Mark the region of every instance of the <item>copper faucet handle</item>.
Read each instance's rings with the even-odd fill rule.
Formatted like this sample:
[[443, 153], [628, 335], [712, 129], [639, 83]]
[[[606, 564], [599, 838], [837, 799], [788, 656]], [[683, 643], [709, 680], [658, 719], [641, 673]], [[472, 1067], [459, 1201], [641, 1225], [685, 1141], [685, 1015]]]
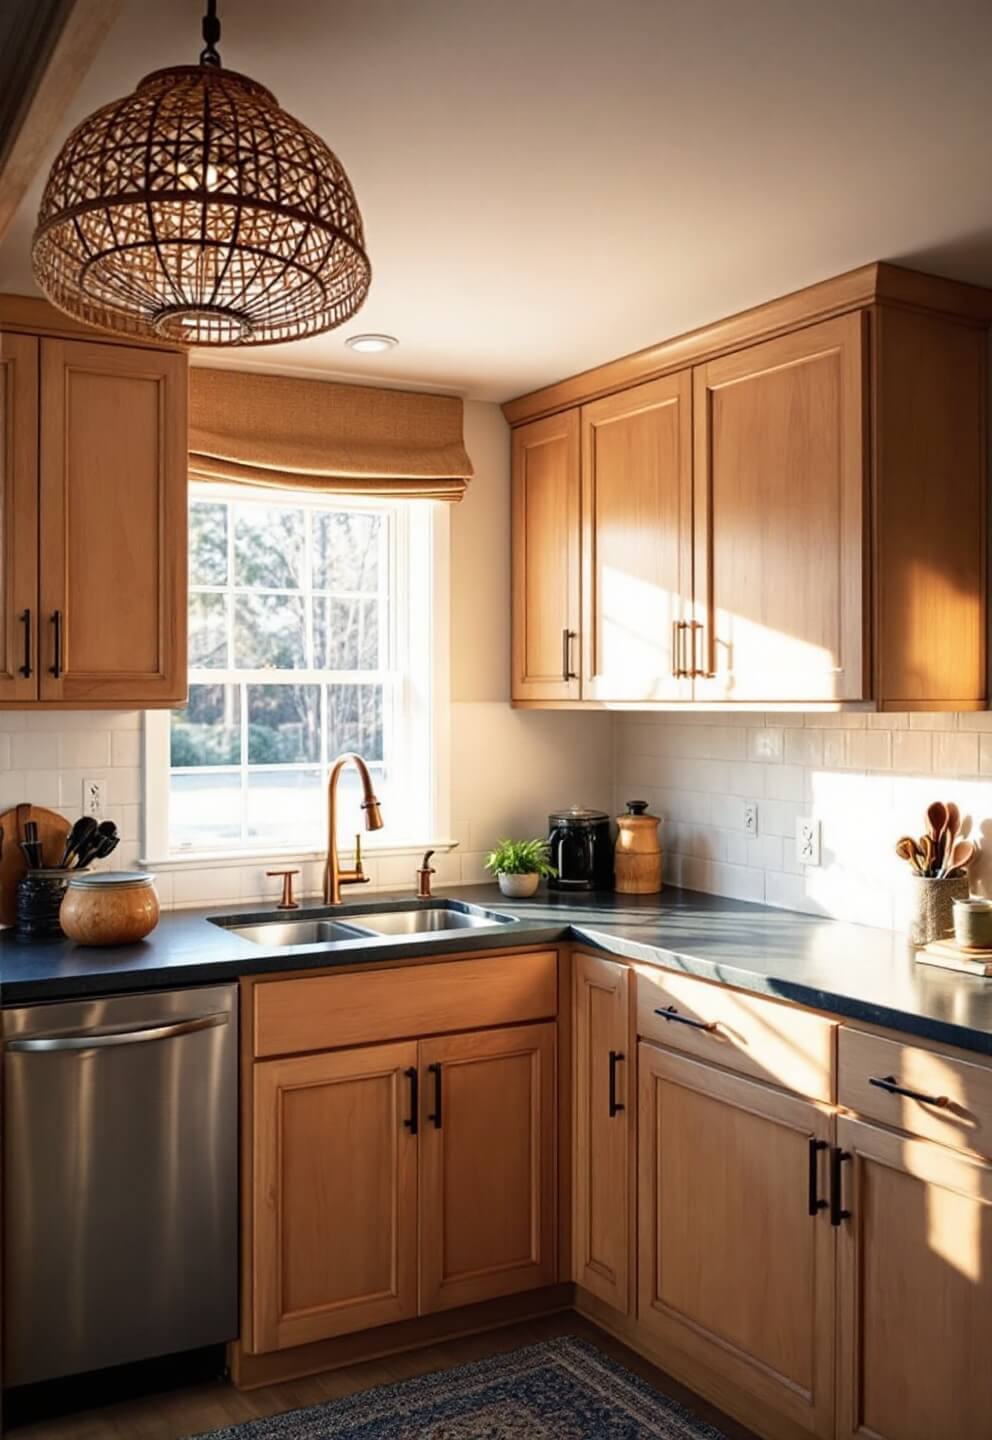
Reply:
[[436, 872], [434, 868], [429, 865], [434, 852], [433, 848], [425, 852], [421, 867], [417, 870], [418, 890], [418, 898], [432, 898], [431, 878]]
[[300, 908], [294, 897], [293, 888], [293, 878], [300, 873], [298, 869], [289, 869], [285, 870], [270, 870], [265, 873], [270, 877], [281, 877], [283, 881], [282, 896], [277, 908], [281, 910], [286, 910]]

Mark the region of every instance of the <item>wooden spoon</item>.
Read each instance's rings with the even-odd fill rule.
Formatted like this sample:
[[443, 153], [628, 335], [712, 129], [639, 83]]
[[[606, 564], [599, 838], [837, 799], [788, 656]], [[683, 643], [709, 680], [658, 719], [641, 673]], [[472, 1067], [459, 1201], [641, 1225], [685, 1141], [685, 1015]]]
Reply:
[[927, 877], [932, 878], [935, 873], [934, 864], [936, 846], [931, 834], [920, 837], [919, 846], [922, 858], [922, 874]]
[[947, 831], [948, 839], [945, 849], [951, 850], [960, 830], [961, 819], [959, 806], [954, 802], [946, 802], [947, 818]]
[[945, 872], [960, 868], [966, 868], [973, 858], [976, 852], [976, 845], [970, 840], [962, 839], [955, 842], [949, 857]]
[[920, 851], [916, 841], [912, 837], [904, 836], [897, 841], [895, 848], [897, 855], [910, 863], [918, 874], [922, 874]]
[[937, 874], [941, 873], [944, 850], [943, 844], [948, 818], [946, 805], [942, 802], [936, 801], [931, 803], [927, 810], [928, 832], [934, 844], [934, 851], [932, 859], [932, 873]]

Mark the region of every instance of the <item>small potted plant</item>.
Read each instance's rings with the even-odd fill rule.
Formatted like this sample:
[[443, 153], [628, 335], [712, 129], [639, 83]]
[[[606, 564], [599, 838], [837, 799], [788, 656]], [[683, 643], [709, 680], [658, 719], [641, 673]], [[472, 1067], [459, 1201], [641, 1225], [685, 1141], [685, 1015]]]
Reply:
[[515, 841], [503, 839], [488, 855], [485, 862], [486, 869], [496, 875], [502, 893], [509, 898], [524, 898], [532, 896], [536, 891], [541, 879], [555, 876], [557, 872], [550, 862], [550, 854], [547, 842], [542, 839]]

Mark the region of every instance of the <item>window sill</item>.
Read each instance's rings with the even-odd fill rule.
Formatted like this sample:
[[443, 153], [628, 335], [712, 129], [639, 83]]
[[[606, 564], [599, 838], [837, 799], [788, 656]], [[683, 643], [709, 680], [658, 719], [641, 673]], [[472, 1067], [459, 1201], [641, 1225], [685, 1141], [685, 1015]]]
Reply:
[[[272, 867], [326, 860], [326, 850], [313, 848], [307, 849], [257, 849], [237, 851], [201, 851], [176, 853], [162, 858], [145, 857], [137, 861], [142, 868], [164, 873], [189, 871], [206, 868], [217, 869], [264, 865]], [[363, 844], [363, 855], [370, 861], [382, 858], [411, 856], [422, 857], [427, 849], [438, 853], [448, 853], [457, 847], [458, 841], [448, 839], [389, 845]], [[351, 857], [354, 853], [352, 848], [343, 848], [338, 852], [342, 858]]]

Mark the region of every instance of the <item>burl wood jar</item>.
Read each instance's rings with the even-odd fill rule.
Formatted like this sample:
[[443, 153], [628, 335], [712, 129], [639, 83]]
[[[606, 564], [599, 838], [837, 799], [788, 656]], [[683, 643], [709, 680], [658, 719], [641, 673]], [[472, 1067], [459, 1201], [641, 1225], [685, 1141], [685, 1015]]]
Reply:
[[647, 801], [627, 801], [627, 813], [617, 818], [618, 831], [615, 850], [615, 890], [627, 894], [653, 894], [662, 891], [662, 855], [658, 832], [659, 818], [647, 813]]
[[65, 935], [82, 945], [103, 946], [123, 945], [141, 940], [153, 930], [159, 919], [160, 909], [153, 875], [142, 872], [95, 872], [71, 877], [61, 906], [60, 921]]

